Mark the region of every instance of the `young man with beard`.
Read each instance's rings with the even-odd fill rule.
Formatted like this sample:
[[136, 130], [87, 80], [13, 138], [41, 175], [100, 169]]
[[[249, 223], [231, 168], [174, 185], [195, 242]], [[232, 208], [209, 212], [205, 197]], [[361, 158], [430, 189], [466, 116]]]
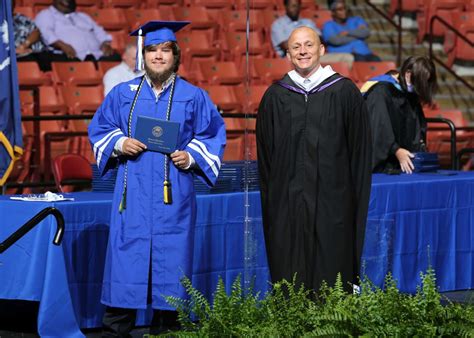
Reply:
[[[180, 59], [180, 50], [174, 33], [190, 22], [176, 22], [152, 21], [143, 26], [131, 35], [144, 34], [143, 54], [139, 45], [139, 56], [143, 55], [145, 69], [145, 75], [115, 86], [107, 96], [95, 115], [89, 127], [89, 135], [100, 172], [103, 176], [112, 167], [119, 166], [114, 194], [101, 302], [107, 306], [103, 321], [105, 333], [114, 336], [127, 336], [134, 325], [136, 309], [145, 309], [148, 303], [163, 320], [173, 315], [169, 311], [174, 310], [165, 300], [166, 296], [185, 298], [186, 294], [179, 280], [184, 276], [192, 277], [194, 230], [196, 214], [196, 201], [193, 180], [195, 175], [209, 185], [213, 185], [217, 179], [226, 140], [224, 122], [205, 91], [190, 84], [177, 75]], [[146, 145], [134, 138], [138, 116], [152, 117], [180, 123], [177, 150], [169, 155], [147, 150]]]
[[366, 105], [356, 86], [349, 80], [334, 72], [330, 66], [322, 67], [319, 61], [325, 50], [316, 32], [307, 26], [293, 30], [288, 42], [287, 56], [294, 68], [278, 82], [271, 85], [262, 98], [257, 117], [257, 144], [264, 232], [268, 260], [272, 281], [291, 280], [296, 273], [297, 282], [310, 289], [319, 290], [323, 279], [331, 285], [335, 282], [337, 274], [341, 273], [343, 281], [353, 283], [357, 282], [363, 244], [371, 181], [371, 142], [370, 125]]

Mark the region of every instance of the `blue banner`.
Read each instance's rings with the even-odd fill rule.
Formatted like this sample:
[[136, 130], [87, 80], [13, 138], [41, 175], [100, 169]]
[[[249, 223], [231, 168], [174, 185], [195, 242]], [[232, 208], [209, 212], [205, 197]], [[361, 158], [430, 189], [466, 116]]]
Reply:
[[14, 162], [23, 154], [23, 149], [20, 107], [17, 68], [15, 50], [11, 0], [1, 0], [0, 13], [0, 186], [5, 183], [13, 168]]

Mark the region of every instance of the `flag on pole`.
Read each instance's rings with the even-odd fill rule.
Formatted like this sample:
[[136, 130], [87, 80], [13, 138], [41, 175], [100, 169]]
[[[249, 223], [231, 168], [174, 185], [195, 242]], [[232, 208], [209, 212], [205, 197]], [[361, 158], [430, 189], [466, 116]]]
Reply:
[[23, 154], [23, 149], [20, 106], [16, 58], [14, 40], [11, 0], [0, 0], [2, 4], [0, 7], [0, 186], [4, 185], [13, 168], [14, 162]]

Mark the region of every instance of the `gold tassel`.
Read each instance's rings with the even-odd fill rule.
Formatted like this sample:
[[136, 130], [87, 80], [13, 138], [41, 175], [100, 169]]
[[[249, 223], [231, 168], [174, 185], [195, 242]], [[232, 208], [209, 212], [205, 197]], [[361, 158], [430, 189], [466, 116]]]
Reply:
[[165, 180], [164, 183], [164, 203], [167, 204], [171, 204], [172, 202], [171, 185], [171, 184], [169, 181]]
[[121, 213], [122, 211], [126, 209], [126, 189], [124, 189], [124, 190], [121, 201], [119, 205], [119, 212]]

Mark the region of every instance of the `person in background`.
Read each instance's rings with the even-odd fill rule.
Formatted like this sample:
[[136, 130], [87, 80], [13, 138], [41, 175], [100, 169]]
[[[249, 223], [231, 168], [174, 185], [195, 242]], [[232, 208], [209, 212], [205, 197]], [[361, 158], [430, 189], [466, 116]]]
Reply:
[[19, 62], [33, 61], [37, 62], [41, 70], [46, 71], [51, 70], [50, 59], [51, 56], [46, 45], [42, 42], [40, 32], [35, 24], [33, 20], [22, 14], [16, 13], [14, 11], [15, 5], [15, 1], [12, 2], [14, 36], [17, 60]]
[[347, 9], [344, 1], [340, 0], [335, 0], [330, 5], [330, 9], [332, 13], [333, 20], [325, 23], [323, 27], [323, 38], [330, 53], [351, 53], [354, 55], [355, 61], [380, 61], [381, 59], [371, 51], [365, 40], [369, 37], [370, 33], [369, 27], [363, 18], [356, 16], [348, 16]]
[[[300, 18], [301, 0], [284, 0], [283, 2], [286, 10], [286, 14], [278, 18], [272, 23], [271, 32], [271, 41], [274, 49], [277, 55], [283, 58], [286, 57], [288, 38], [293, 30], [296, 28], [304, 26], [309, 27], [316, 31], [320, 36], [321, 33], [312, 20], [305, 18]], [[321, 58], [321, 63], [341, 62], [345, 62], [351, 67], [354, 60], [354, 57], [349, 53], [326, 53]]]
[[104, 96], [108, 94], [113, 87], [122, 82], [125, 82], [133, 79], [136, 77], [143, 75], [143, 71], [135, 71], [136, 55], [137, 50], [136, 43], [131, 42], [126, 45], [123, 55], [122, 53], [122, 62], [118, 65], [109, 69], [105, 74], [103, 78], [104, 92]]
[[411, 56], [404, 61], [399, 72], [395, 71], [370, 79], [361, 89], [368, 107], [372, 129], [372, 140], [373, 148], [372, 167], [374, 172], [393, 172], [399, 170], [409, 174], [413, 172], [414, 166], [412, 162], [413, 152], [421, 152], [426, 151], [426, 122], [421, 104], [431, 104], [437, 88], [437, 77], [435, 65], [427, 56]]
[[[205, 91], [187, 82], [177, 75], [181, 56], [181, 52], [174, 33], [190, 22], [150, 21], [131, 35], [144, 34], [144, 52], [138, 47], [138, 57], [143, 56], [145, 75], [119, 84], [113, 88], [95, 114], [89, 126], [89, 135], [100, 174], [105, 175], [111, 167], [119, 166], [112, 205], [111, 219], [103, 282], [101, 302], [107, 306], [103, 319], [105, 336], [127, 337], [135, 324], [136, 309], [146, 309], [149, 303], [154, 310], [155, 324], [165, 320], [173, 325], [177, 317], [175, 310], [166, 300], [167, 295], [183, 299], [188, 296], [180, 281], [182, 277], [192, 278], [194, 233], [196, 217], [196, 197], [194, 186], [194, 176], [211, 186], [216, 182], [221, 164], [226, 138], [224, 121]], [[180, 124], [176, 151], [170, 154], [147, 150], [146, 145], [134, 137], [139, 116], [171, 121]], [[153, 135], [157, 138], [168, 133], [159, 126], [152, 124]]]
[[271, 279], [274, 283], [284, 279], [291, 281], [296, 273], [296, 281], [308, 288], [318, 291], [323, 280], [332, 285], [340, 272], [346, 288], [348, 283], [357, 283], [362, 252], [371, 182], [371, 143], [370, 126], [366, 105], [358, 89], [351, 80], [345, 78], [334, 72], [330, 66], [321, 66], [320, 59], [325, 50], [316, 31], [307, 27], [299, 27], [292, 32], [289, 39], [287, 56], [294, 68], [278, 82], [271, 85], [263, 96], [257, 115], [256, 136], [264, 234]]
[[52, 5], [45, 9], [39, 12], [35, 19], [35, 22], [41, 33], [43, 41], [46, 45], [52, 47], [54, 54], [52, 61], [121, 61], [120, 55], [115, 52], [111, 46], [112, 37], [87, 14], [80, 12], [76, 12], [76, 4], [75, 0], [53, 0]]

